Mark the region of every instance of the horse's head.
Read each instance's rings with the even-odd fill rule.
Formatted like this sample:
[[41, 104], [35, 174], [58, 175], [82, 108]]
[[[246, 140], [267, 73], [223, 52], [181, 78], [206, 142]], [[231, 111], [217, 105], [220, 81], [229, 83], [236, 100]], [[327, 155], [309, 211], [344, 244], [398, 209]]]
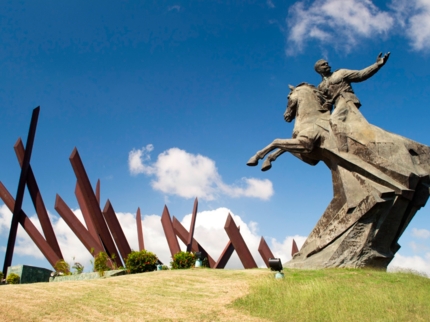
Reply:
[[[324, 98], [321, 92], [314, 86], [310, 84], [306, 83], [301, 83], [295, 87], [289, 84], [290, 92], [287, 97], [288, 101], [287, 106], [284, 116], [285, 121], [290, 122], [294, 119], [299, 106], [303, 102], [310, 108], [315, 108], [315, 111], [319, 110], [324, 101]], [[308, 105], [313, 105], [309, 107]]]
[[295, 87], [289, 84], [290, 92], [287, 97], [287, 107], [284, 116], [285, 121], [290, 122], [295, 118], [295, 117], [297, 106], [298, 99], [297, 94], [295, 91]]

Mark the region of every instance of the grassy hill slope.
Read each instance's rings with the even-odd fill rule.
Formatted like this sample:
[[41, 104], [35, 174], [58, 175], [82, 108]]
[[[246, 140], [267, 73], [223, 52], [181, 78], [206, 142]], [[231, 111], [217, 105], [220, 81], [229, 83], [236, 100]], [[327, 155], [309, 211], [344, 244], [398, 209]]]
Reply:
[[235, 301], [234, 307], [243, 309], [254, 316], [268, 319], [272, 321], [382, 321], [430, 321], [430, 279], [411, 273], [388, 273], [381, 271], [362, 269], [326, 269], [324, 270], [287, 270], [283, 280], [275, 280], [271, 278], [261, 278], [252, 282], [248, 295]]
[[98, 280], [77, 281], [0, 286], [0, 296], [3, 300], [0, 315], [2, 321], [187, 321], [427, 321], [430, 314], [430, 279], [411, 274], [382, 272], [366, 270], [346, 270], [338, 269], [311, 271], [285, 270], [285, 280], [275, 280], [272, 273], [266, 269], [246, 270], [224, 270], [192, 269], [188, 270], [165, 271], [123, 276]]

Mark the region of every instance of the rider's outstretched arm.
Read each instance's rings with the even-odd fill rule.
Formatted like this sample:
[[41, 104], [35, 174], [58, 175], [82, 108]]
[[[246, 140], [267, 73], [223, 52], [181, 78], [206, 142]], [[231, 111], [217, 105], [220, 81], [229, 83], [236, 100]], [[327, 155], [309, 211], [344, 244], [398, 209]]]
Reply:
[[390, 53], [385, 54], [382, 58], [382, 53], [380, 53], [377, 58], [376, 62], [368, 67], [361, 70], [355, 70], [341, 69], [335, 72], [341, 77], [348, 82], [361, 82], [368, 79], [376, 73], [381, 67], [385, 65], [390, 55]]

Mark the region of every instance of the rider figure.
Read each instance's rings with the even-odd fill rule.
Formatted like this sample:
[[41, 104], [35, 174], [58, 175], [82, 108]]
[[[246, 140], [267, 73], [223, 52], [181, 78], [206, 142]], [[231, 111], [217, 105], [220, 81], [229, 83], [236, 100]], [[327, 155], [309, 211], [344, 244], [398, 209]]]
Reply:
[[364, 81], [374, 75], [388, 60], [390, 53], [385, 54], [383, 58], [380, 52], [375, 63], [364, 69], [360, 70], [355, 70], [341, 69], [331, 72], [331, 68], [326, 60], [321, 59], [316, 62], [314, 67], [316, 72], [322, 76], [322, 82], [317, 86], [327, 99], [324, 105], [330, 109], [334, 103], [335, 109], [332, 115], [332, 128], [336, 135], [339, 150], [344, 152], [348, 151], [347, 141], [346, 137], [350, 127], [345, 122], [347, 121], [349, 112], [353, 112], [361, 106], [360, 102], [352, 89], [351, 83]]

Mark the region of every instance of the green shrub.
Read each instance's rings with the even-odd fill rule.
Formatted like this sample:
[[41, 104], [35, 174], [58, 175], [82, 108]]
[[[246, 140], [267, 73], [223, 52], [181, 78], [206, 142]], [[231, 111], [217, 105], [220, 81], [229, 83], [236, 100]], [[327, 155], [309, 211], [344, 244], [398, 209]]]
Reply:
[[94, 271], [97, 271], [101, 277], [102, 275], [103, 277], [105, 271], [111, 270], [111, 266], [108, 265], [112, 263], [112, 262], [107, 253], [105, 252], [99, 252], [94, 258]]
[[19, 275], [18, 275], [14, 273], [11, 273], [7, 276], [6, 281], [9, 284], [19, 284], [20, 280], [20, 279]]
[[132, 274], [145, 272], [152, 271], [156, 270], [157, 266], [158, 258], [154, 253], [146, 251], [145, 249], [141, 251], [132, 251], [127, 257], [125, 261], [127, 271]]
[[0, 283], [1, 281], [4, 277], [3, 273], [0, 271]]
[[62, 259], [58, 261], [57, 262], [54, 266], [55, 271], [58, 273], [62, 273], [64, 275], [71, 275], [70, 269], [70, 265]]
[[207, 257], [205, 257], [202, 261], [202, 265], [201, 267], [211, 268], [210, 267], [209, 262]]
[[162, 270], [169, 270], [169, 267], [165, 265], [162, 265]]
[[194, 267], [196, 259], [195, 255], [192, 253], [180, 251], [173, 256], [173, 260], [170, 264], [172, 269], [187, 269], [193, 267]]
[[78, 262], [75, 262], [73, 267], [72, 267], [75, 271], [76, 274], [81, 274], [83, 272], [84, 268], [84, 266]]

